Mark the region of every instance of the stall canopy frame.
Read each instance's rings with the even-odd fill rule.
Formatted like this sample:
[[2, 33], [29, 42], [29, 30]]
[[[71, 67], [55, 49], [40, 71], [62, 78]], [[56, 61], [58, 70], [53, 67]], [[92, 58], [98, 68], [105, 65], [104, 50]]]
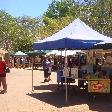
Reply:
[[[34, 42], [33, 45], [33, 49], [36, 50], [52, 50], [61, 49], [65, 49], [65, 68], [67, 63], [66, 60], [66, 50], [69, 49], [89, 49], [94, 46], [93, 45], [103, 41], [111, 39], [109, 37], [105, 36], [94, 30], [87, 25], [78, 18], [76, 19], [71, 23], [67, 26], [58, 32], [56, 33], [51, 36], [39, 41]], [[65, 78], [65, 85], [66, 91], [65, 95], [66, 99], [66, 104], [67, 102], [67, 90], [66, 75]]]

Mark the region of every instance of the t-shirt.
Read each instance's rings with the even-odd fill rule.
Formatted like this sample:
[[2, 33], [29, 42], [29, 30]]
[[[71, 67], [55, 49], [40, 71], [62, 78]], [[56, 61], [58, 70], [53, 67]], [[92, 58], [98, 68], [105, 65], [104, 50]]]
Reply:
[[4, 76], [5, 74], [6, 65], [4, 61], [0, 61], [0, 76]]
[[43, 63], [43, 69], [49, 68], [51, 65], [50, 61], [46, 60], [44, 60]]

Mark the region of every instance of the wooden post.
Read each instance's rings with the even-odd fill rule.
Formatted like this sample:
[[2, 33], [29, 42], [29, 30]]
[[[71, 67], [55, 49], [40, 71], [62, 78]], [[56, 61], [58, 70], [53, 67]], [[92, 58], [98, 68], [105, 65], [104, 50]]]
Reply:
[[33, 84], [33, 66], [34, 60], [32, 58], [32, 91], [34, 91]]

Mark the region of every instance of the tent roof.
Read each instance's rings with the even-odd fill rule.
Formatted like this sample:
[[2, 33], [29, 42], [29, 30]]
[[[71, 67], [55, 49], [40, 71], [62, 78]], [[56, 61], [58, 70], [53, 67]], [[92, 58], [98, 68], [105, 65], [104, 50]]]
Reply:
[[[74, 55], [79, 52], [81, 52], [81, 50], [67, 50], [66, 53], [67, 56]], [[60, 55], [65, 56], [65, 50], [63, 51], [61, 53], [61, 51], [56, 54], [58, 56], [62, 56]]]
[[[52, 51], [46, 54], [47, 55], [55, 55], [59, 56], [60, 55], [65, 56], [65, 50], [61, 51], [63, 50], [52, 50]], [[67, 56], [76, 54], [78, 52], [83, 52], [80, 50], [67, 50], [66, 53]]]
[[27, 56], [27, 54], [26, 54], [21, 51], [17, 51], [14, 55], [15, 56]]
[[46, 55], [54, 55], [58, 53], [60, 51], [56, 50], [52, 50], [52, 51], [47, 53]]
[[78, 18], [79, 19], [76, 19], [71, 23], [67, 26], [58, 32], [56, 33], [51, 36], [39, 41], [35, 42], [34, 41], [33, 48], [34, 49], [50, 49], [67, 48], [80, 48], [89, 47], [94, 44], [100, 42], [105, 41], [103, 40], [107, 40], [110, 39], [106, 36], [105, 36], [94, 30], [87, 25]]
[[35, 50], [37, 51], [30, 51], [25, 53], [28, 54], [30, 56], [34, 56], [41, 55], [45, 55], [46, 53], [45, 52], [40, 50]]

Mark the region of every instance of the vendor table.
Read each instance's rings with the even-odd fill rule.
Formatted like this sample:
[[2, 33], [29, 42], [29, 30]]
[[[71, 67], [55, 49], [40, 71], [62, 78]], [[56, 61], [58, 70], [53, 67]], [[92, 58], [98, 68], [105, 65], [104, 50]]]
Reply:
[[[76, 78], [75, 76], [75, 78], [68, 76], [66, 77], [67, 79], [67, 83], [75, 83], [75, 81], [76, 79], [80, 82], [82, 83], [78, 83], [83, 85], [86, 81], [87, 86], [88, 90], [87, 88], [88, 92], [99, 93], [110, 93], [110, 89], [112, 89], [110, 87], [111, 83], [110, 79], [96, 78]], [[57, 72], [57, 81], [58, 83], [61, 82], [62, 86], [65, 81], [65, 75], [64, 77], [63, 74], [62, 70], [61, 70]], [[78, 85], [79, 87], [81, 86], [79, 85]]]

